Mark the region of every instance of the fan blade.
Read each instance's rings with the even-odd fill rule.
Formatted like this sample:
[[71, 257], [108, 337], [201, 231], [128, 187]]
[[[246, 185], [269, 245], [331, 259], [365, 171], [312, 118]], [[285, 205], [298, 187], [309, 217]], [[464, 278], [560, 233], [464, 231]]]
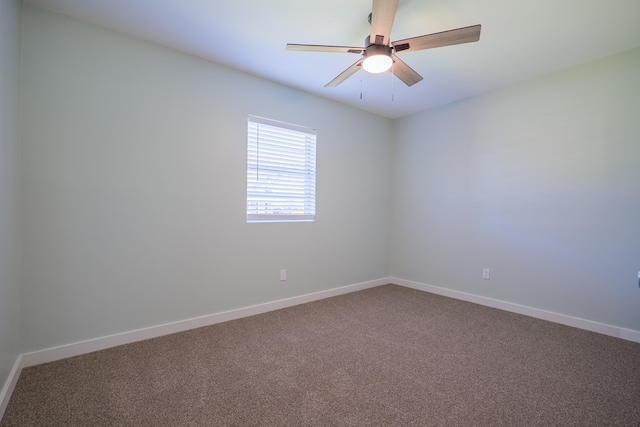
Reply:
[[336, 87], [360, 69], [361, 69], [361, 65], [364, 59], [360, 59], [344, 71], [330, 82], [325, 85], [325, 87]]
[[395, 53], [401, 53], [433, 48], [478, 41], [480, 37], [481, 25], [476, 25], [467, 27], [426, 35], [416, 37], [392, 42]]
[[410, 67], [403, 61], [395, 55], [392, 55], [394, 62], [391, 69], [392, 73], [396, 76], [408, 86], [411, 86], [417, 83], [423, 79], [417, 72]]
[[397, 8], [398, 4], [398, 0], [373, 0], [371, 20], [371, 26], [370, 43], [388, 46], [390, 39], [390, 35]]
[[304, 51], [327, 52], [356, 53], [361, 54], [364, 50], [364, 48], [360, 47], [341, 46], [319, 45], [293, 44], [286, 44], [286, 50], [297, 51]]

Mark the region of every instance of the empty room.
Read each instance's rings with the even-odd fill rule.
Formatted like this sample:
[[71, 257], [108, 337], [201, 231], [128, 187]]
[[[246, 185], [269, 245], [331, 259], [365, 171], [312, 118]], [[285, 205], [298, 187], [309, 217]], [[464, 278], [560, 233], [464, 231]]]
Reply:
[[565, 426], [640, 426], [640, 3], [636, 0], [590, 1], [352, 0], [296, 1], [220, 0], [0, 0], [0, 426], [288, 426]]

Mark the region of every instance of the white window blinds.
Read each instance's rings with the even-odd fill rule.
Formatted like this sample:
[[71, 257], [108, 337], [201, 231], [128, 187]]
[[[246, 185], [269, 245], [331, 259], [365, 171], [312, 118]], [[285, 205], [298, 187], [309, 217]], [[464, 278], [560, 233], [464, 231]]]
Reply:
[[316, 130], [252, 116], [248, 118], [247, 183], [247, 222], [274, 221], [313, 221], [315, 217], [316, 148]]

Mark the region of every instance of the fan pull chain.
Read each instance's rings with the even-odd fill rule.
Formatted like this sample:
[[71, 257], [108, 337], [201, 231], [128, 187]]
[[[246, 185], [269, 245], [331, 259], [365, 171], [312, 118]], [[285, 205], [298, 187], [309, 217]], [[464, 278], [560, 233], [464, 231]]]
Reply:
[[394, 78], [395, 75], [393, 71], [394, 62], [392, 62], [391, 69], [391, 101], [394, 102], [394, 83], [395, 79]]
[[362, 79], [363, 73], [363, 67], [361, 67], [360, 70], [360, 97], [361, 101], [363, 97], [363, 77]]

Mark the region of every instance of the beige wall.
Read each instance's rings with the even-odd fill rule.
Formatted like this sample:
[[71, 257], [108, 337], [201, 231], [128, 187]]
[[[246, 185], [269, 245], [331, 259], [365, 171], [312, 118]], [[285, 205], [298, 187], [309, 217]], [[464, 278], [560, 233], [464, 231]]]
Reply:
[[0, 5], [0, 392], [4, 385], [20, 351], [20, 315], [19, 311], [20, 277], [20, 232], [21, 228], [20, 213], [20, 183], [19, 102], [20, 0], [1, 0]]
[[[206, 61], [25, 4], [23, 51], [23, 124], [25, 192], [25, 273], [23, 291], [23, 350], [35, 350], [386, 277], [389, 267], [391, 121], [232, 70]], [[317, 128], [317, 218], [314, 223], [282, 224], [246, 224], [246, 120], [250, 114]], [[287, 281], [279, 282], [279, 271], [287, 268]]]
[[[640, 265], [640, 48], [565, 71], [541, 77], [485, 95], [396, 120], [393, 181], [392, 276], [491, 298], [640, 331], [640, 292], [637, 275]], [[481, 279], [482, 267], [491, 268], [491, 280]]]

